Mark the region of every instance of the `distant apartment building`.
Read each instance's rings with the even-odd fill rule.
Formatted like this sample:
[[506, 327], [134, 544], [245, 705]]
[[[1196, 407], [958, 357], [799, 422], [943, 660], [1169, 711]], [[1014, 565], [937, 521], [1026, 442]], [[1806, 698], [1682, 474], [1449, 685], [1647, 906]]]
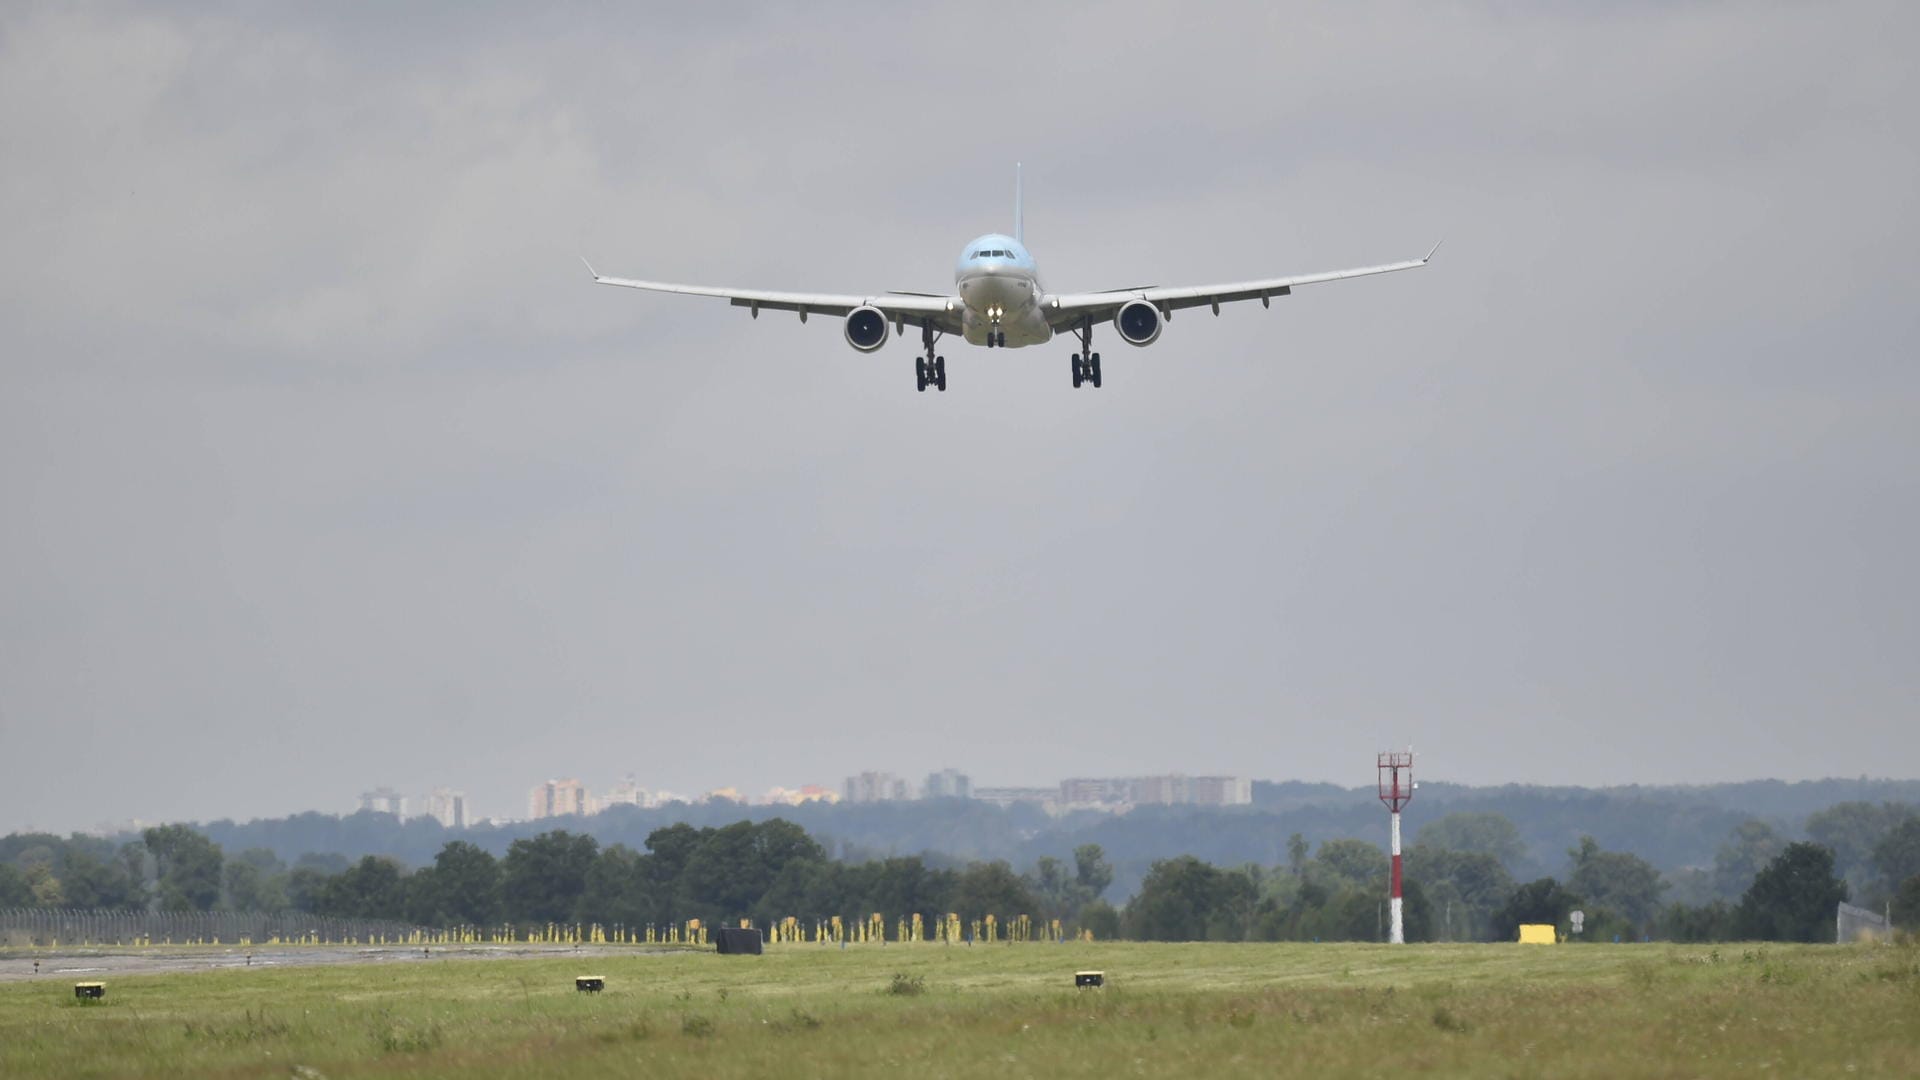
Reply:
[[1192, 777], [1190, 781], [1191, 800], [1194, 804], [1216, 806], [1251, 805], [1252, 801], [1251, 779], [1246, 777], [1224, 776]]
[[593, 802], [584, 785], [577, 779], [550, 780], [533, 788], [529, 794], [528, 819], [534, 820], [567, 815], [588, 815], [595, 811]]
[[652, 805], [651, 797], [648, 791], [638, 786], [636, 779], [631, 773], [599, 799], [601, 809], [617, 805], [625, 805], [640, 808], [646, 808]]
[[796, 806], [810, 802], [838, 803], [841, 798], [840, 794], [824, 786], [809, 784], [795, 789], [776, 787], [769, 789], [760, 801], [762, 805], [779, 805]]
[[1008, 807], [1022, 803], [1036, 805], [1052, 813], [1058, 805], [1059, 788], [980, 787], [973, 789], [972, 799], [1003, 807]]
[[954, 769], [948, 768], [928, 775], [921, 797], [928, 799], [943, 798], [955, 798], [966, 799], [971, 797], [972, 788], [969, 776]]
[[358, 810], [386, 813], [405, 819], [407, 812], [407, 799], [394, 789], [387, 787], [381, 787], [362, 793], [359, 797]]
[[1099, 808], [1121, 810], [1136, 806], [1155, 805], [1199, 805], [1216, 806], [1247, 805], [1251, 803], [1251, 782], [1248, 778], [1225, 776], [1191, 777], [1178, 774], [1120, 778], [1078, 778], [1061, 781], [1059, 797], [1062, 805], [1071, 808]]
[[1190, 802], [1190, 786], [1185, 777], [1176, 775], [1162, 775], [1134, 778], [1127, 782], [1129, 786], [1129, 797], [1127, 801], [1134, 805], [1180, 805]]
[[909, 792], [905, 781], [891, 773], [869, 771], [846, 779], [844, 786], [844, 800], [850, 803], [867, 803], [889, 801], [903, 801], [909, 798]]
[[445, 788], [434, 788], [424, 799], [424, 815], [438, 820], [442, 826], [451, 829], [463, 829], [470, 824], [469, 810], [465, 793]]
[[1110, 778], [1072, 778], [1061, 781], [1058, 796], [1062, 805], [1069, 807], [1107, 807], [1125, 804], [1133, 801], [1131, 780]]

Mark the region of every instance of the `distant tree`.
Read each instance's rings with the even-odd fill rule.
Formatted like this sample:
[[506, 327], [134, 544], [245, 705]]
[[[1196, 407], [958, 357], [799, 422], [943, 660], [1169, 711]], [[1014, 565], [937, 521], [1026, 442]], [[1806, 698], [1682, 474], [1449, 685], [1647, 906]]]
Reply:
[[[904, 917], [918, 912], [926, 919], [937, 919], [947, 910], [944, 906], [953, 888], [953, 875], [930, 869], [919, 857], [900, 857], [880, 860], [867, 866], [868, 875], [863, 885], [867, 897], [858, 905], [869, 911], [878, 911]], [[1040, 916], [1040, 908], [1033, 908], [1029, 913]]]
[[1716, 854], [1714, 861], [1714, 878], [1717, 895], [1726, 898], [1739, 897], [1750, 885], [1759, 871], [1784, 849], [1786, 842], [1772, 827], [1761, 821], [1750, 819], [1737, 826]]
[[1833, 873], [1833, 854], [1827, 849], [1811, 842], [1791, 843], [1756, 875], [1752, 884], [1744, 894], [1734, 915], [1737, 936], [1748, 939], [1805, 942], [1831, 941], [1837, 905], [1849, 895], [1844, 882]]
[[252, 848], [227, 861], [224, 872], [225, 904], [233, 911], [277, 911], [288, 907], [286, 871], [284, 866], [269, 848]]
[[[865, 904], [854, 897], [854, 886], [848, 881], [856, 870], [841, 862], [795, 860], [789, 862], [775, 877], [761, 897], [755, 912], [755, 918], [767, 924], [789, 916], [804, 919], [826, 918], [836, 914], [849, 919]], [[677, 917], [678, 911], [667, 906], [670, 889], [661, 896], [661, 922]]]
[[1583, 836], [1578, 847], [1568, 852], [1573, 869], [1567, 887], [1590, 903], [1624, 919], [1630, 926], [1643, 929], [1651, 923], [1657, 910], [1663, 884], [1658, 870], [1644, 860], [1630, 853], [1603, 851], [1591, 836]]
[[490, 853], [467, 841], [451, 841], [444, 845], [430, 866], [416, 871], [409, 880], [407, 901], [410, 920], [418, 924], [436, 926], [492, 926], [499, 920], [501, 899], [501, 872], [498, 862]]
[[288, 873], [286, 888], [289, 906], [292, 910], [314, 913], [322, 913], [326, 902], [326, 891], [332, 876], [320, 869], [309, 865], [298, 865]]
[[1096, 941], [1107, 941], [1119, 939], [1121, 932], [1121, 918], [1119, 912], [1105, 900], [1094, 900], [1083, 906], [1075, 917], [1076, 928], [1092, 932]]
[[1920, 931], [1920, 873], [1906, 879], [1896, 892], [1892, 901], [1891, 912], [1894, 924], [1911, 932]]
[[1004, 861], [973, 863], [958, 875], [951, 900], [952, 910], [966, 922], [992, 914], [1002, 921], [1019, 914], [1031, 914], [1039, 910], [1039, 905], [1024, 883]]
[[1045, 918], [1071, 919], [1085, 905], [1101, 896], [1112, 881], [1114, 869], [1105, 861], [1103, 848], [1098, 844], [1083, 844], [1075, 848], [1071, 871], [1064, 862], [1050, 856], [1043, 856], [1037, 861], [1035, 871], [1025, 879]]
[[1039, 914], [1047, 918], [1060, 917], [1074, 908], [1073, 882], [1061, 860], [1051, 856], [1042, 856], [1037, 860], [1034, 872], [1022, 878], [1039, 906]]
[[1423, 825], [1415, 838], [1415, 843], [1437, 849], [1491, 855], [1511, 871], [1525, 855], [1526, 847], [1515, 824], [1507, 817], [1499, 813], [1462, 811], [1447, 814]]
[[778, 818], [758, 823], [743, 821], [717, 829], [705, 830], [685, 860], [679, 876], [677, 894], [686, 898], [703, 918], [727, 920], [749, 915], [784, 867], [791, 861], [821, 861], [826, 857], [823, 849], [795, 824]]
[[576, 912], [576, 918], [583, 923], [598, 923], [604, 926], [641, 927], [655, 920], [659, 905], [655, 894], [650, 855], [641, 854], [621, 844], [615, 844], [601, 851], [586, 874], [585, 884]]
[[259, 904], [259, 887], [261, 883], [261, 871], [251, 863], [243, 863], [238, 859], [230, 859], [223, 874], [223, 893], [227, 899], [222, 903], [230, 911], [272, 911]]
[[1364, 887], [1388, 874], [1390, 858], [1377, 844], [1358, 839], [1344, 838], [1326, 841], [1321, 844], [1307, 872], [1310, 876], [1321, 875], [1329, 888], [1336, 890], [1343, 887]]
[[1872, 865], [1887, 893], [1891, 893], [1908, 879], [1920, 873], [1920, 816], [1907, 819], [1892, 829], [1874, 846], [1871, 858]]
[[1309, 844], [1302, 833], [1296, 831], [1290, 835], [1287, 846], [1289, 869], [1296, 878], [1304, 875], [1309, 853]]
[[1440, 940], [1482, 939], [1490, 936], [1489, 920], [1511, 895], [1516, 885], [1506, 868], [1493, 854], [1430, 847], [1422, 842], [1406, 852], [1405, 873], [1409, 884], [1418, 882], [1433, 910], [1433, 918]]
[[65, 842], [56, 835], [45, 833], [15, 833], [0, 839], [0, 862], [8, 862], [24, 873], [32, 863], [52, 863]]
[[1876, 876], [1873, 866], [1873, 851], [1889, 834], [1903, 823], [1920, 817], [1914, 807], [1890, 802], [1851, 801], [1839, 803], [1811, 814], [1807, 819], [1805, 829], [1808, 839], [1834, 851], [1836, 872], [1846, 880], [1855, 896], [1882, 889], [1887, 884]]
[[693, 916], [692, 903], [682, 889], [683, 871], [690, 857], [711, 829], [699, 829], [683, 821], [653, 830], [646, 836], [645, 845], [652, 857], [652, 867], [663, 903], [670, 909], [674, 918], [681, 920]]
[[1128, 937], [1139, 940], [1178, 941], [1205, 940], [1242, 940], [1249, 936], [1258, 891], [1245, 874], [1222, 871], [1190, 855], [1154, 862], [1137, 896], [1128, 904], [1123, 922]]
[[1102, 845], [1095, 843], [1077, 845], [1074, 850], [1075, 870], [1075, 882], [1082, 897], [1089, 901], [1101, 898], [1113, 881], [1114, 869], [1106, 860]]
[[145, 895], [142, 886], [128, 877], [125, 867], [117, 860], [103, 860], [74, 844], [62, 852], [57, 868], [65, 904], [78, 908], [95, 909], [136, 909], [144, 907]]
[[1258, 940], [1285, 940], [1304, 941], [1324, 936], [1325, 909], [1332, 897], [1328, 888], [1311, 877], [1288, 874], [1281, 877], [1289, 886], [1271, 887], [1267, 895], [1257, 902], [1252, 916], [1249, 937]]
[[321, 893], [319, 913], [333, 916], [397, 920], [404, 919], [407, 899], [403, 871], [396, 861], [390, 858], [368, 855], [346, 871], [328, 880]]
[[513, 842], [502, 862], [502, 909], [510, 922], [539, 924], [569, 922], [586, 886], [586, 876], [598, 853], [598, 844], [592, 837], [556, 830]]
[[346, 856], [336, 853], [323, 853], [310, 852], [302, 854], [295, 860], [294, 869], [314, 869], [327, 877], [347, 871], [354, 862]]
[[1663, 909], [1657, 918], [1657, 931], [1660, 936], [1670, 941], [1700, 943], [1732, 940], [1735, 935], [1735, 909], [1724, 901], [1715, 900], [1703, 905], [1671, 904]]
[[56, 908], [68, 906], [63, 886], [48, 862], [34, 861], [28, 865], [25, 876], [31, 893], [33, 907]]
[[135, 891], [135, 898], [130, 906], [142, 911], [151, 905], [152, 899], [150, 887], [154, 880], [150, 856], [143, 841], [137, 839], [123, 843], [117, 850], [116, 857], [126, 877]]
[[10, 863], [0, 862], [0, 909], [9, 908], [23, 908], [33, 905], [33, 893], [25, 875]]
[[201, 833], [182, 825], [170, 825], [146, 829], [143, 834], [144, 846], [154, 859], [158, 881], [159, 907], [166, 911], [210, 911], [216, 906], [221, 894], [223, 857], [220, 848]]
[[1689, 906], [1699, 906], [1719, 898], [1713, 871], [1705, 867], [1691, 866], [1673, 869], [1663, 875], [1665, 896], [1668, 901]]
[[[1314, 935], [1318, 940], [1380, 942], [1389, 941], [1391, 921], [1390, 896], [1387, 880], [1383, 876], [1369, 888], [1346, 888], [1329, 901], [1317, 920], [1313, 920]], [[1404, 940], [1411, 943], [1432, 940], [1432, 910], [1423, 890], [1416, 881], [1403, 882], [1402, 923]]]
[[1517, 937], [1518, 927], [1523, 924], [1549, 924], [1560, 926], [1565, 925], [1569, 912], [1584, 902], [1580, 896], [1566, 889], [1555, 878], [1547, 877], [1519, 886], [1502, 906], [1491, 917], [1491, 929], [1496, 940], [1513, 940]]

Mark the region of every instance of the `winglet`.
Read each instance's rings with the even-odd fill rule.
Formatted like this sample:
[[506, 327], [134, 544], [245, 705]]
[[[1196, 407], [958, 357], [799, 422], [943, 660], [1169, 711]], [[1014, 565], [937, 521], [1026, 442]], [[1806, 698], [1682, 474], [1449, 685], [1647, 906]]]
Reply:
[[600, 280], [600, 276], [582, 254], [581, 258], [584, 265], [585, 264], [590, 274], [596, 281]]
[[1441, 241], [1437, 242], [1427, 255], [1420, 261], [1424, 264], [1431, 261], [1434, 255], [1439, 249], [1444, 242], [1444, 237]]

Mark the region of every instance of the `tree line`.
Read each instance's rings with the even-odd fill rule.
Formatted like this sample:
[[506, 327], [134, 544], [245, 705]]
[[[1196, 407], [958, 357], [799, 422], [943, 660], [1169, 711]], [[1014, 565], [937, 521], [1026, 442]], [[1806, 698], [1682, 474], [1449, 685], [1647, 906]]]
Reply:
[[[843, 862], [933, 851], [955, 864], [1001, 859], [1029, 869], [1044, 855], [1066, 860], [1081, 844], [1100, 844], [1116, 874], [1107, 899], [1116, 903], [1137, 892], [1154, 861], [1189, 854], [1220, 866], [1283, 864], [1289, 835], [1298, 831], [1313, 845], [1350, 836], [1384, 840], [1384, 815], [1371, 787], [1356, 790], [1325, 784], [1255, 782], [1253, 807], [1143, 806], [1123, 815], [1081, 810], [1051, 816], [1032, 803], [1003, 807], [968, 799], [781, 807], [749, 806], [723, 799], [650, 808], [616, 806], [592, 816], [447, 829], [431, 818], [400, 819], [372, 811], [343, 815], [311, 813], [241, 822], [218, 820], [195, 826], [230, 853], [266, 847], [289, 864], [307, 853], [392, 856], [409, 866], [425, 865], [450, 840], [465, 840], [503, 857], [512, 841], [560, 828], [642, 851], [653, 830], [680, 822], [703, 827], [779, 817], [799, 825]], [[1429, 779], [1407, 819], [1410, 828], [1462, 813], [1496, 814], [1516, 824], [1519, 845], [1508, 864], [1513, 875], [1527, 880], [1562, 872], [1563, 853], [1587, 834], [1608, 850], [1632, 851], [1671, 877], [1690, 867], [1713, 869], [1717, 851], [1735, 829], [1751, 823], [1788, 840], [1810, 839], [1833, 846], [1811, 829], [1840, 804], [1878, 807], [1895, 804], [1909, 814], [1920, 801], [1920, 781], [1845, 780], [1655, 788], [1470, 787]], [[1700, 876], [1677, 884], [1672, 895], [1694, 904], [1713, 897], [1735, 901], [1763, 859], [1723, 884]]]
[[[653, 829], [638, 848], [563, 829], [515, 839], [500, 857], [469, 841], [453, 839], [417, 869], [385, 855], [306, 854], [288, 864], [264, 847], [227, 856], [219, 844], [186, 825], [156, 827], [120, 844], [88, 837], [22, 833], [0, 839], [0, 907], [281, 911], [399, 920], [431, 926], [567, 923], [662, 925], [698, 918], [711, 924], [746, 917], [764, 925], [788, 916], [858, 920], [878, 911], [890, 919], [1029, 915], [1110, 936], [1152, 940], [1378, 940], [1384, 937], [1388, 857], [1372, 842], [1342, 837], [1312, 846], [1301, 832], [1287, 838], [1284, 863], [1219, 866], [1189, 854], [1153, 862], [1134, 895], [1118, 909], [1105, 899], [1115, 872], [1100, 844], [1081, 844], [1069, 858], [1042, 856], [1023, 874], [1001, 859], [950, 863], [932, 855], [840, 860], [800, 825], [776, 818], [711, 826], [677, 823]], [[1518, 827], [1501, 815], [1463, 811], [1424, 824], [1405, 856], [1405, 925], [1409, 940], [1510, 940], [1520, 922], [1565, 924], [1570, 910], [1581, 909], [1591, 939], [1814, 940], [1831, 933], [1834, 904], [1848, 897], [1872, 907], [1890, 901], [1901, 925], [1920, 925], [1920, 815], [1905, 807], [1859, 803], [1833, 807], [1809, 820], [1815, 840], [1789, 842], [1761, 823], [1742, 823], [1723, 843], [1712, 866], [1665, 876], [1647, 860], [1582, 836], [1557, 874], [1525, 878]]]

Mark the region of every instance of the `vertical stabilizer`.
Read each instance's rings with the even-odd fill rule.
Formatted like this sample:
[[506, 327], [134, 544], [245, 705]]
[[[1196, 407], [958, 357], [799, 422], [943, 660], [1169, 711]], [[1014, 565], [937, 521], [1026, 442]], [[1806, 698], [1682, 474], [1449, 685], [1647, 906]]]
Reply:
[[1016, 191], [1013, 234], [1015, 240], [1024, 245], [1021, 170], [1021, 165], [1016, 162]]

